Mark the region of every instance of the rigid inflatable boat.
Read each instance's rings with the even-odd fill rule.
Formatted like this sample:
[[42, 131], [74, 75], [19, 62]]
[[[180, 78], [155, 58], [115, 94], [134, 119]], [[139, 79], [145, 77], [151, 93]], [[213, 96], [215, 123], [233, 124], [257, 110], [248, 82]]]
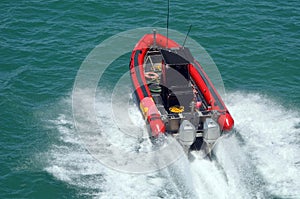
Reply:
[[149, 135], [152, 140], [157, 138], [162, 134], [166, 134], [174, 136], [187, 152], [191, 150], [204, 150], [209, 153], [217, 140], [225, 132], [229, 132], [233, 127], [234, 121], [220, 96], [207, 75], [201, 66], [194, 58], [188, 48], [180, 45], [174, 41], [154, 31], [153, 33], [144, 35], [137, 43], [132, 52], [129, 66], [130, 70], [130, 74], [134, 89], [134, 95], [140, 110], [146, 122]]

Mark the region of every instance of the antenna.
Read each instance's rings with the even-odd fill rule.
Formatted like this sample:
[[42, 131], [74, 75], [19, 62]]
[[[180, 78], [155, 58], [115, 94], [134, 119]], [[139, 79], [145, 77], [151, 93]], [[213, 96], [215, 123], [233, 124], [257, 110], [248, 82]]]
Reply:
[[153, 29], [153, 48], [156, 48], [156, 29]]
[[191, 24], [187, 33], [184, 41], [182, 47], [184, 47], [186, 41], [192, 27], [192, 26]]
[[168, 7], [167, 20], [167, 35], [166, 48], [168, 48], [168, 32], [169, 20], [169, 16], [170, 8], [169, 10], [170, 5], [169, 7], [170, 1], [171, 0], [168, 0]]

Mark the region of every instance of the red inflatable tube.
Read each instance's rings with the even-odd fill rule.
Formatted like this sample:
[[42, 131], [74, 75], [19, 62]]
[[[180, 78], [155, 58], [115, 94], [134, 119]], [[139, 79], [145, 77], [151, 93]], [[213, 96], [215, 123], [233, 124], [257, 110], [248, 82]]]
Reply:
[[[198, 70], [191, 64], [189, 66], [190, 73], [192, 78], [195, 82], [197, 86], [200, 90], [209, 106], [211, 106], [212, 111], [213, 110], [217, 110], [221, 114], [218, 120], [218, 123], [223, 131], [229, 131], [233, 128], [234, 124], [234, 120], [233, 119], [229, 113], [224, 103], [217, 92], [209, 79], [205, 73], [200, 65], [198, 66], [199, 68]], [[203, 75], [205, 75], [207, 82], [205, 82], [201, 75], [198, 71], [201, 70]], [[213, 97], [212, 92], [214, 92], [216, 96], [216, 98]], [[210, 87], [212, 90], [209, 89], [207, 84], [210, 84]]]
[[223, 131], [228, 131], [232, 130], [232, 129], [234, 125], [234, 121], [232, 117], [229, 113], [228, 110], [225, 114], [221, 114], [219, 118], [218, 117], [218, 122], [220, 126], [221, 126]]
[[156, 137], [160, 134], [164, 133], [165, 131], [165, 126], [160, 116], [161, 116], [152, 98], [148, 97], [146, 97], [142, 99], [140, 103], [140, 110], [141, 110], [143, 114], [145, 119], [147, 119], [147, 120], [150, 125], [152, 136]]

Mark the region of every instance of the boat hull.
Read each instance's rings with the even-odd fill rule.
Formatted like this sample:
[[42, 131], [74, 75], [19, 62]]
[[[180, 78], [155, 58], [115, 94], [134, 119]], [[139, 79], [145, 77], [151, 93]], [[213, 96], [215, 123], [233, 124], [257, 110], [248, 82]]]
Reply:
[[[153, 34], [147, 34], [142, 37], [133, 49], [129, 66], [134, 92], [140, 110], [146, 122], [150, 126], [149, 131], [150, 137], [157, 137], [161, 134], [174, 134], [186, 138], [192, 136], [185, 136], [189, 130], [179, 130], [183, 128], [188, 129], [188, 125], [181, 127], [182, 123], [186, 124], [190, 121], [196, 132], [193, 143], [197, 141], [197, 136], [209, 143], [208, 131], [213, 134], [211, 129], [205, 129], [205, 125], [208, 126], [206, 118], [211, 117], [215, 117], [212, 121], [216, 123], [221, 134], [232, 129], [234, 125], [234, 121], [222, 99], [213, 85], [211, 81], [197, 60], [195, 60], [187, 48], [183, 47], [174, 41], [160, 34], [155, 33]], [[180, 110], [180, 104], [184, 104], [185, 110]], [[190, 143], [192, 140], [184, 140], [180, 143]], [[147, 71], [150, 64], [151, 71]], [[179, 112], [174, 111], [177, 106]], [[173, 115], [175, 117], [170, 119]]]

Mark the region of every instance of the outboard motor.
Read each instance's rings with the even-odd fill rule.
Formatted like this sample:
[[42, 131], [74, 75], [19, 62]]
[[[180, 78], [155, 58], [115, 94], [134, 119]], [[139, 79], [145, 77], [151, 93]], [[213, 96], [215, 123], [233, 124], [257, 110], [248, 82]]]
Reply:
[[203, 137], [204, 142], [208, 145], [208, 152], [210, 152], [212, 148], [213, 145], [216, 141], [221, 135], [220, 127], [219, 126], [217, 122], [216, 122], [211, 118], [206, 118], [206, 122], [205, 120], [203, 128], [204, 132]]
[[194, 143], [196, 136], [196, 132], [195, 127], [191, 122], [187, 120], [183, 120], [181, 124], [178, 132], [179, 134], [179, 140], [182, 145], [189, 147]]

